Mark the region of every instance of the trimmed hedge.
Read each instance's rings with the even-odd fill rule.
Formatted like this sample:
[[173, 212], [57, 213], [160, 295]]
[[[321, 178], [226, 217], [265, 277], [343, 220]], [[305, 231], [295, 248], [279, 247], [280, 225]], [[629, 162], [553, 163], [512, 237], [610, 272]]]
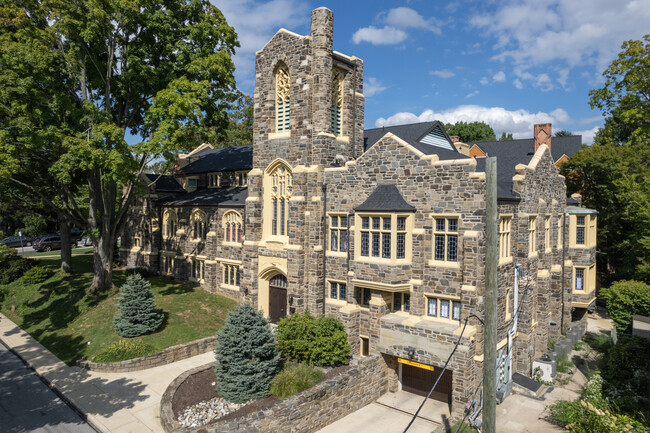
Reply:
[[31, 268], [36, 264], [32, 261], [23, 257], [19, 256], [14, 248], [4, 246], [0, 246], [0, 285], [8, 284], [20, 278]]

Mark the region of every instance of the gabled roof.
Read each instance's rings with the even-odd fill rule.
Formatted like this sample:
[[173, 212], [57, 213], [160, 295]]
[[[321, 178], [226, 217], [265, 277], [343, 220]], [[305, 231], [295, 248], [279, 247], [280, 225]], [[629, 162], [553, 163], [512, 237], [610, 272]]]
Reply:
[[[489, 157], [493, 156], [497, 156], [497, 166], [498, 198], [515, 198], [516, 196], [512, 191], [512, 177], [516, 174], [515, 167], [519, 164], [528, 164], [534, 155], [534, 138], [527, 139], [481, 142], [472, 142], [467, 144], [473, 145], [474, 144], [481, 148]], [[581, 149], [582, 143], [582, 136], [578, 136], [560, 137], [552, 137], [551, 144], [551, 152], [554, 162], [563, 155], [571, 156]], [[485, 158], [477, 158], [477, 171], [485, 171]]]
[[408, 204], [394, 184], [380, 184], [375, 189], [362, 204], [355, 208], [355, 211], [370, 212], [415, 212], [416, 208]]
[[[367, 150], [379, 141], [385, 134], [390, 132], [406, 142], [422, 153], [427, 154], [437, 154], [440, 160], [462, 159], [468, 157], [458, 152], [453, 145], [450, 138], [446, 132], [443, 124], [437, 121], [382, 127], [381, 128], [367, 129], [364, 132], [364, 150]], [[449, 147], [445, 148], [439, 146], [422, 142], [423, 138], [426, 142], [428, 135], [436, 129], [435, 133], [446, 140]]]
[[233, 187], [229, 188], [218, 188], [200, 189], [183, 195], [165, 198], [156, 201], [159, 205], [172, 207], [199, 206], [239, 207], [245, 206], [245, 201], [248, 196], [248, 187]]
[[191, 175], [203, 173], [222, 171], [247, 170], [252, 169], [253, 157], [253, 145], [243, 145], [241, 146], [232, 146], [223, 148], [211, 149], [205, 149], [199, 154], [199, 158], [181, 169], [187, 175]]
[[183, 192], [185, 191], [181, 185], [175, 180], [174, 176], [170, 175], [165, 175], [153, 174], [149, 173], [144, 175], [149, 182], [155, 182], [154, 186], [155, 192]]

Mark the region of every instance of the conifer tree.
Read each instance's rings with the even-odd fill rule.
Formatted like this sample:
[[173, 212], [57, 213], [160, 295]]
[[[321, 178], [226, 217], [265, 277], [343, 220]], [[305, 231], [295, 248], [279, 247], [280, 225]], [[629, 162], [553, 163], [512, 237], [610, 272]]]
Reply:
[[280, 369], [280, 356], [275, 345], [275, 339], [267, 320], [249, 304], [243, 304], [230, 313], [223, 328], [217, 333], [217, 340], [215, 350], [216, 360], [217, 392], [220, 397], [235, 403], [242, 403], [250, 400], [269, 396], [271, 382]]
[[120, 336], [128, 338], [139, 336], [154, 331], [159, 328], [162, 323], [164, 316], [162, 312], [155, 307], [154, 298], [150, 289], [150, 283], [143, 278], [140, 274], [135, 274], [128, 277], [125, 284], [120, 288], [121, 296], [117, 298], [118, 304], [118, 315], [114, 319], [113, 323], [116, 331]]

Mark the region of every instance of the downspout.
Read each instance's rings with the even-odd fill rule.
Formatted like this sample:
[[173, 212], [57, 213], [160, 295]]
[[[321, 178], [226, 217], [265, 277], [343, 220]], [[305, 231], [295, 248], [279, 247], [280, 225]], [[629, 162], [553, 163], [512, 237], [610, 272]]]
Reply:
[[327, 237], [327, 184], [323, 183], [322, 187], [323, 197], [322, 233], [322, 250], [323, 284], [322, 312], [323, 315], [325, 315], [326, 305], [327, 286], [326, 271], [326, 259]]

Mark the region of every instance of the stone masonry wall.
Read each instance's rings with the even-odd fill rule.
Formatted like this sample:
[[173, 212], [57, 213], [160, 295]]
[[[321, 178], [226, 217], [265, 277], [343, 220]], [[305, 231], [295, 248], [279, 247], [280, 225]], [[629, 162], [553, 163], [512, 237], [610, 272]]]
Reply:
[[389, 382], [382, 365], [383, 361], [380, 357], [375, 356], [359, 359], [346, 371], [338, 375], [294, 396], [279, 401], [272, 406], [234, 419], [220, 421], [201, 427], [184, 429], [179, 426], [174, 418], [171, 406], [174, 393], [184, 380], [192, 374], [213, 367], [213, 365], [201, 367], [189, 371], [180, 376], [171, 383], [163, 395], [161, 403], [161, 422], [166, 433], [197, 433], [232, 432], [262, 433], [291, 432], [311, 433], [318, 430], [372, 402], [388, 390]]

